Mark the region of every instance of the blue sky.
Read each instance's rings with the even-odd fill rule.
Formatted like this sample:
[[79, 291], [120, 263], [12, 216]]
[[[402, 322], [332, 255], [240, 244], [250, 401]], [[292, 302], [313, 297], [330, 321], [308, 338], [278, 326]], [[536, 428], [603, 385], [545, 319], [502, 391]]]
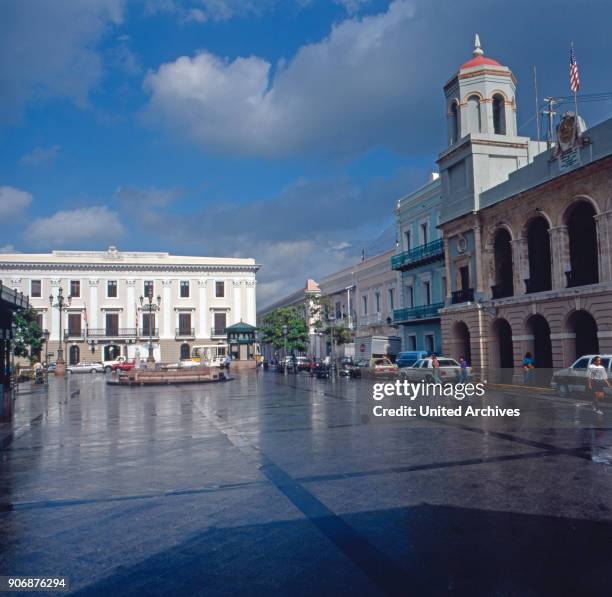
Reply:
[[[103, 249], [113, 243], [121, 249], [164, 250], [179, 254], [254, 256], [262, 265], [258, 291], [260, 303], [349, 264], [367, 246], [369, 253], [392, 242], [393, 207], [397, 199], [425, 182], [446, 139], [442, 85], [470, 55], [474, 33], [479, 32], [486, 54], [511, 67], [517, 78], [520, 133], [535, 136], [531, 65], [537, 64], [541, 95], [568, 95], [568, 41], [574, 39], [585, 94], [612, 91], [609, 33], [612, 6], [600, 0], [567, 1], [385, 0], [123, 0], [6, 0], [0, 8], [0, 206], [2, 251], [46, 251], [56, 248]], [[583, 115], [591, 125], [611, 116], [611, 103], [585, 104]]]

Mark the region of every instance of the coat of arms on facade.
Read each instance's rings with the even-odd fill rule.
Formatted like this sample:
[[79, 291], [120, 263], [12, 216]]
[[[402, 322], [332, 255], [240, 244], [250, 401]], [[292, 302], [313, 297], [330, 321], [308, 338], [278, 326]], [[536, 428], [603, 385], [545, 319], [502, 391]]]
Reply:
[[584, 120], [573, 112], [566, 112], [561, 118], [560, 122], [557, 126], [557, 143], [553, 158], [557, 157], [561, 154], [569, 150], [586, 144], [587, 139], [584, 134], [586, 130], [586, 125]]

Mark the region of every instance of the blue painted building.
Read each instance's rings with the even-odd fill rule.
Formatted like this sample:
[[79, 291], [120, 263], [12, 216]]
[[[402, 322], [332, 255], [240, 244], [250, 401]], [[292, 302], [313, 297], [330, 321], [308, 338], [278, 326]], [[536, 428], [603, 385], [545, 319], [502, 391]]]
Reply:
[[433, 174], [430, 182], [423, 187], [400, 199], [396, 208], [397, 234], [397, 250], [391, 261], [392, 268], [398, 272], [399, 298], [399, 308], [394, 310], [394, 322], [398, 327], [402, 341], [402, 350], [424, 350], [430, 352], [440, 352], [442, 344], [439, 309], [443, 307], [446, 294], [446, 284], [443, 240], [439, 230], [441, 202], [441, 185], [437, 174]]

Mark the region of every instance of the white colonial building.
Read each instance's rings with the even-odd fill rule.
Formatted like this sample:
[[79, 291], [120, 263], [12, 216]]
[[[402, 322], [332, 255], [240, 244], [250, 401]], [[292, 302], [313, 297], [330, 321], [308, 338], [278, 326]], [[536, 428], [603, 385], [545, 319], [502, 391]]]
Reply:
[[[164, 252], [122, 252], [111, 246], [107, 251], [56, 251], [46, 254], [0, 254], [0, 279], [4, 285], [29, 295], [32, 306], [38, 313], [39, 323], [48, 336], [47, 352], [56, 353], [61, 339], [65, 342], [66, 362], [107, 360], [119, 355], [133, 357], [138, 350], [146, 355], [151, 337], [156, 361], [169, 362], [188, 357], [195, 346], [207, 346], [222, 354], [227, 350], [226, 328], [240, 322], [256, 325], [256, 273], [259, 267], [253, 259], [177, 256]], [[61, 317], [58, 309], [50, 305], [50, 296], [56, 304], [60, 288], [64, 297], [71, 298]], [[149, 294], [157, 308], [154, 312], [146, 312]]]

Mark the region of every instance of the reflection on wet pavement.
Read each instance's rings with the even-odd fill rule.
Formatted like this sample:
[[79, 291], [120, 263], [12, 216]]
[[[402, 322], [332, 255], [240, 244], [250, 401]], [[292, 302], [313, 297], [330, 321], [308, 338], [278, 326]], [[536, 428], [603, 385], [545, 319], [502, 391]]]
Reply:
[[299, 376], [249, 372], [228, 383], [202, 386], [123, 388], [107, 386], [102, 376], [51, 380], [51, 387], [18, 397], [12, 425], [0, 426], [0, 575], [68, 575], [73, 593], [87, 595], [347, 594], [482, 595], [609, 595], [612, 584], [612, 410], [599, 417], [566, 401], [490, 392], [487, 402], [523, 410], [519, 419], [466, 418], [377, 420], [364, 416], [371, 411], [371, 385], [365, 380], [340, 380], [335, 383]]

